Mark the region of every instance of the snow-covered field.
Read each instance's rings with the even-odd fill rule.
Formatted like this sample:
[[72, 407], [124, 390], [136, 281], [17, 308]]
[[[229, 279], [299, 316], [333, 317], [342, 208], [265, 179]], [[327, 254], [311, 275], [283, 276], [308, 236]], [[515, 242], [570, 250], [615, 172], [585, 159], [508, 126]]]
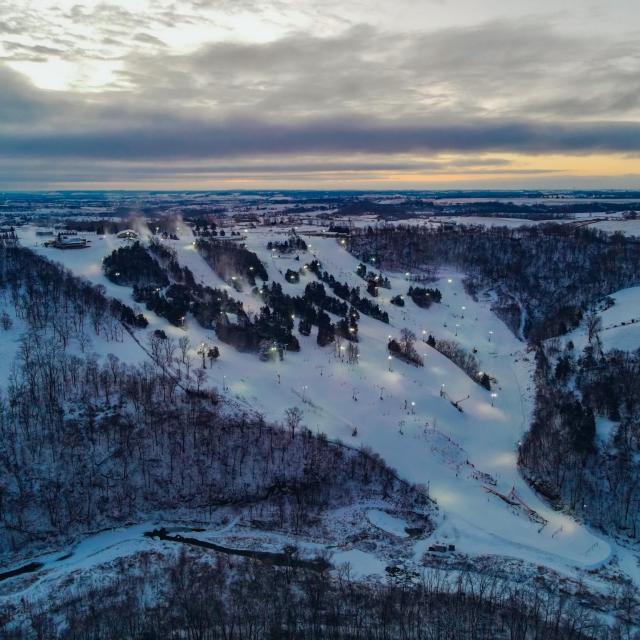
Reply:
[[[434, 217], [425, 212], [425, 216], [417, 216], [400, 220], [396, 224], [420, 226], [435, 228], [443, 224], [468, 225], [476, 225], [486, 227], [502, 227], [515, 228], [523, 226], [532, 226], [549, 223], [585, 226], [591, 229], [596, 229], [611, 233], [619, 232], [626, 236], [640, 237], [640, 220], [624, 219], [618, 215], [606, 216], [600, 213], [576, 214], [569, 219], [545, 220], [491, 216], [440, 216]], [[374, 215], [367, 215], [347, 220], [356, 227], [376, 226], [383, 223]]]
[[[443, 513], [430, 540], [414, 542], [414, 559], [419, 560], [431, 543], [455, 544], [458, 553], [512, 557], [574, 576], [617, 559], [620, 566], [640, 584], [640, 571], [632, 553], [544, 503], [521, 478], [516, 465], [518, 441], [528, 427], [533, 395], [532, 360], [523, 345], [491, 311], [489, 299], [473, 300], [464, 292], [461, 273], [443, 271], [434, 284], [443, 292], [442, 302], [424, 311], [407, 298], [404, 309], [390, 304], [391, 297], [408, 289], [404, 274], [387, 273], [393, 289], [380, 289], [379, 305], [390, 314], [389, 326], [362, 314], [359, 323], [360, 364], [350, 365], [333, 346], [318, 347], [314, 329], [309, 337], [298, 335], [302, 351], [286, 355], [283, 362], [260, 362], [255, 355], [242, 353], [217, 340], [213, 332], [202, 329], [193, 318], [188, 317], [183, 330], [144, 310], [150, 324], [148, 331], [161, 327], [176, 338], [187, 332], [195, 348], [202, 340], [219, 345], [220, 359], [207, 371], [209, 384], [223, 390], [239, 405], [278, 421], [288, 407], [299, 406], [304, 412], [303, 421], [312, 429], [355, 446], [365, 445], [378, 453], [407, 480], [425, 485]], [[365, 283], [354, 273], [358, 262], [334, 238], [306, 237], [311, 250], [297, 261], [292, 257], [280, 257], [266, 249], [268, 240], [286, 240], [285, 230], [259, 228], [248, 231], [247, 247], [258, 254], [271, 276], [288, 293], [301, 294], [314, 275], [302, 276], [299, 284], [290, 284], [283, 278], [287, 268], [296, 269], [315, 256], [339, 280], [365, 289]], [[101, 273], [101, 259], [126, 241], [92, 236], [90, 249], [62, 251], [42, 246], [32, 228], [21, 229], [21, 243], [67, 266], [72, 272], [106, 288], [106, 293], [133, 305], [130, 288], [112, 284]], [[431, 333], [437, 338], [453, 338], [469, 349], [475, 348], [483, 370], [497, 379], [493, 396], [420, 338]], [[180, 240], [166, 242], [176, 249], [180, 263], [190, 268], [198, 281], [225, 289], [243, 302], [247, 311], [258, 311], [261, 302], [248, 291], [236, 293], [216, 276], [193, 247], [191, 230], [185, 225], [178, 232]], [[403, 326], [412, 329], [418, 337], [418, 348], [426, 363], [421, 369], [387, 357], [388, 336], [398, 337]], [[618, 294], [621, 302], [603, 314], [603, 327], [640, 313], [640, 288]], [[350, 562], [360, 575], [381, 572], [382, 561], [368, 553], [337, 549], [334, 559]], [[402, 539], [402, 523], [380, 511], [368, 511], [369, 523]], [[134, 342], [121, 348], [118, 356], [133, 362], [147, 356]], [[137, 546], [113, 547], [112, 536], [93, 540], [94, 547], [135, 550]], [[460, 413], [447, 398], [460, 402]]]
[[640, 237], [640, 220], [634, 220], [614, 219], [595, 223], [590, 227], [611, 233], [615, 232], [619, 232], [627, 236]]

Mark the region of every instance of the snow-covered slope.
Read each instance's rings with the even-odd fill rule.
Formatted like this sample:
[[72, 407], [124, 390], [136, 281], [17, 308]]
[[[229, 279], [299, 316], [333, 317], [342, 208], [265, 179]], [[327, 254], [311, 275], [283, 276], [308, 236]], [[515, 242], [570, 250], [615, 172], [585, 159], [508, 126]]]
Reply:
[[[193, 318], [187, 318], [184, 329], [173, 327], [145, 309], [151, 329], [161, 327], [176, 338], [187, 333], [193, 346], [205, 341], [219, 345], [221, 357], [208, 371], [208, 383], [226, 391], [242, 408], [263, 413], [268, 419], [279, 420], [287, 407], [298, 406], [304, 411], [304, 424], [355, 446], [365, 445], [378, 453], [407, 480], [426, 485], [444, 514], [431, 540], [415, 544], [415, 556], [418, 560], [431, 543], [455, 543], [457, 552], [513, 557], [573, 574], [579, 569], [592, 569], [605, 563], [616, 553], [622, 559], [626, 552], [542, 501], [521, 478], [516, 465], [518, 441], [527, 428], [532, 407], [532, 363], [524, 346], [491, 311], [489, 298], [475, 301], [465, 293], [460, 272], [442, 272], [435, 285], [443, 292], [443, 301], [427, 310], [416, 307], [408, 297], [404, 309], [390, 304], [391, 296], [406, 293], [409, 284], [403, 274], [389, 274], [392, 290], [381, 289], [376, 301], [390, 314], [389, 326], [361, 314], [359, 334], [360, 364], [349, 365], [332, 346], [317, 347], [314, 330], [309, 337], [299, 335], [301, 352], [287, 353], [282, 363], [260, 362], [255, 355], [240, 353], [217, 340], [213, 332], [202, 329]], [[260, 228], [248, 231], [247, 247], [259, 255], [271, 276], [288, 293], [301, 294], [314, 275], [302, 276], [299, 284], [288, 284], [283, 274], [316, 256], [337, 279], [365, 290], [365, 283], [354, 273], [358, 262], [333, 238], [304, 236], [311, 249], [297, 261], [292, 257], [280, 257], [266, 249], [268, 240], [285, 240], [284, 231]], [[453, 338], [469, 349], [476, 349], [482, 368], [497, 380], [493, 396], [420, 338], [417, 344], [426, 365], [421, 369], [388, 357], [387, 336], [397, 337], [404, 326], [412, 329], [419, 338], [432, 333], [437, 339]], [[101, 259], [124, 241], [94, 238], [90, 249], [63, 252], [38, 245], [32, 230], [21, 231], [22, 243], [65, 265], [76, 274], [106, 287], [107, 293], [134, 306], [130, 288], [113, 285], [101, 273]], [[180, 241], [167, 241], [177, 252], [179, 262], [192, 270], [197, 280], [224, 289], [243, 302], [247, 311], [258, 311], [261, 302], [247, 290], [238, 294], [221, 281], [194, 249], [189, 227], [179, 229]], [[144, 352], [131, 350], [131, 358], [144, 358]], [[462, 413], [449, 400], [461, 401]]]

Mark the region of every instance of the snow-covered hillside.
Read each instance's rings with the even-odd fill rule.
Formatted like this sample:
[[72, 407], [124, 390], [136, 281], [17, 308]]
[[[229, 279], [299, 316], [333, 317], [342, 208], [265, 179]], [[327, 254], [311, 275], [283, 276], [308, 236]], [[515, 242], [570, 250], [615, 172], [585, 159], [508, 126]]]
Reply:
[[[633, 351], [640, 348], [640, 287], [632, 287], [612, 293], [609, 297], [613, 302], [612, 306], [604, 305], [603, 309], [598, 312], [601, 322], [601, 327], [599, 331], [599, 336], [604, 350], [617, 349], [625, 351]], [[577, 349], [581, 350], [587, 345], [587, 332], [583, 325], [566, 336], [566, 340], [572, 340]]]
[[[389, 274], [392, 290], [381, 289], [377, 302], [390, 314], [389, 326], [362, 314], [359, 332], [360, 364], [351, 366], [332, 346], [318, 347], [313, 336], [297, 336], [302, 347], [300, 353], [287, 353], [283, 362], [262, 362], [253, 354], [241, 353], [217, 341], [213, 332], [202, 329], [193, 318], [187, 317], [184, 329], [173, 327], [147, 310], [151, 330], [160, 327], [177, 338], [186, 333], [194, 346], [203, 341], [219, 345], [221, 357], [207, 372], [208, 383], [227, 393], [241, 407], [263, 413], [269, 419], [281, 420], [286, 408], [298, 405], [304, 412], [303, 420], [310, 428], [357, 446], [369, 446], [409, 481], [426, 485], [444, 514], [431, 539], [415, 545], [416, 560], [434, 543], [455, 543], [457, 552], [513, 557], [575, 574], [578, 569], [593, 569], [610, 561], [613, 555], [624, 553], [609, 541], [544, 503], [521, 478], [516, 465], [518, 442], [528, 425], [532, 399], [532, 363], [524, 345], [492, 314], [488, 298], [476, 302], [464, 292], [461, 273], [443, 272], [434, 284], [443, 292], [443, 301], [424, 311], [408, 299], [403, 309], [389, 303], [391, 296], [406, 293], [409, 284], [404, 274]], [[247, 231], [247, 247], [262, 259], [271, 278], [292, 294], [301, 293], [314, 276], [304, 275], [298, 284], [289, 284], [283, 276], [287, 268], [297, 268], [315, 256], [337, 279], [365, 288], [355, 272], [358, 263], [335, 238], [305, 236], [310, 249], [297, 260], [267, 250], [267, 242], [284, 239], [283, 231], [260, 228]], [[386, 347], [389, 335], [397, 338], [402, 327], [411, 328], [419, 338], [431, 333], [437, 338], [452, 338], [476, 352], [483, 369], [498, 381], [489, 393], [442, 355], [419, 339], [418, 346], [426, 365], [420, 369], [396, 359], [389, 361]], [[21, 243], [63, 264], [74, 273], [106, 287], [107, 294], [134, 306], [130, 288], [114, 285], [101, 274], [101, 259], [125, 241], [93, 236], [90, 249], [65, 251], [42, 247], [28, 227], [21, 234]], [[258, 311], [261, 302], [247, 290], [239, 294], [218, 278], [195, 250], [190, 229], [184, 224], [178, 231], [179, 241], [167, 241], [177, 252], [179, 263], [192, 269], [197, 281], [225, 289], [242, 301], [247, 311]], [[143, 351], [131, 349], [129, 358], [144, 358]], [[461, 413], [449, 400], [460, 401]]]

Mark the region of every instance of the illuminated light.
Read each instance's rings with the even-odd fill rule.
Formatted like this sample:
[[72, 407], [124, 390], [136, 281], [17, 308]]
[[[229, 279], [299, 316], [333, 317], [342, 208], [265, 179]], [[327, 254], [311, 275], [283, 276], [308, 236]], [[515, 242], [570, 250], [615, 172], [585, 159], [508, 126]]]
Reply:
[[448, 280], [448, 283], [452, 283], [452, 279], [450, 277]]

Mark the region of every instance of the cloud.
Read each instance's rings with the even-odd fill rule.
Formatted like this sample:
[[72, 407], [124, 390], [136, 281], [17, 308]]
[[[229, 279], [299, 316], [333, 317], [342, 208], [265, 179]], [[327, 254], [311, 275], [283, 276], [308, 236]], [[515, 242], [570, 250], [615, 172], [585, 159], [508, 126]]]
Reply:
[[[0, 132], [0, 154], [16, 157], [44, 157], [121, 160], [173, 160], [246, 157], [264, 155], [325, 154], [337, 158], [340, 154], [477, 153], [497, 152], [539, 154], [559, 153], [580, 154], [599, 152], [634, 153], [640, 146], [640, 122], [541, 122], [521, 120], [469, 120], [445, 122], [430, 118], [412, 121], [368, 118], [346, 116], [323, 119], [302, 119], [286, 122], [243, 118], [210, 121], [122, 111], [112, 107], [96, 114], [99, 118], [87, 118], [91, 126], [83, 127], [81, 122], [67, 122], [65, 128], [45, 131], [26, 128], [18, 133], [10, 129]], [[0, 103], [0, 111], [18, 114], [22, 103]]]
[[61, 113], [66, 101], [65, 97], [58, 94], [37, 90], [20, 74], [0, 64], [0, 124], [0, 155], [4, 152], [2, 146], [1, 134], [2, 128], [6, 131], [19, 130], [14, 128], [23, 125], [31, 127], [34, 122], [50, 120]]
[[635, 37], [599, 38], [565, 34], [545, 21], [528, 19], [517, 22], [496, 21], [470, 27], [447, 28], [434, 32], [390, 32], [362, 24], [322, 37], [305, 32], [293, 32], [269, 42], [221, 41], [205, 44], [194, 51], [159, 56], [149, 52], [133, 51], [123, 58], [122, 78], [137, 89], [140, 100], [166, 100], [168, 104], [203, 105], [220, 113], [258, 111], [263, 115], [290, 115], [339, 113], [348, 110], [386, 117], [419, 116], [427, 113], [466, 117], [592, 117], [611, 118], [640, 117], [640, 56], [635, 55]]
[[[154, 2], [135, 14], [118, 2], [76, 4], [42, 13], [19, 10], [19, 3], [4, 0], [7, 18], [0, 29], [11, 33], [0, 52], [0, 59], [27, 70], [42, 63], [62, 60], [79, 67], [69, 84], [76, 90], [48, 91], [38, 89], [5, 65], [0, 64], [0, 158], [12, 159], [30, 173], [37, 171], [32, 161], [48, 159], [77, 177], [97, 174], [84, 164], [119, 173], [128, 165], [133, 176], [163, 175], [174, 165], [178, 174], [247, 174], [282, 175], [342, 172], [493, 172], [533, 172], [494, 158], [478, 164], [479, 156], [495, 154], [635, 154], [640, 146], [640, 61], [635, 38], [622, 30], [597, 37], [562, 30], [562, 23], [546, 17], [499, 20], [427, 30], [407, 22], [403, 29], [372, 23], [359, 3], [360, 23], [340, 10], [340, 3], [331, 2], [322, 17], [336, 29], [314, 28], [313, 21], [321, 12], [311, 3], [205, 0]], [[204, 31], [221, 15], [221, 24], [248, 24], [228, 33], [221, 26], [213, 40], [176, 48], [173, 36], [188, 25]], [[290, 23], [299, 6], [301, 17], [298, 26], [259, 41], [238, 37], [258, 24]], [[444, 154], [467, 155], [451, 167], [438, 158]]]
[[148, 33], [144, 32], [139, 32], [134, 35], [133, 38], [135, 41], [146, 44], [149, 44], [162, 47], [166, 47], [166, 43], [160, 39]]
[[[358, 161], [338, 163], [325, 162], [309, 163], [286, 162], [261, 164], [254, 163], [242, 164], [159, 164], [155, 163], [135, 164], [104, 162], [83, 163], [60, 161], [53, 163], [45, 161], [20, 161], [3, 162], [0, 158], [0, 187], [34, 186], [40, 188], [64, 184], [89, 185], [99, 184], [109, 186], [135, 183], [222, 185], [236, 182], [268, 185], [277, 183], [290, 185], [320, 183], [327, 185], [354, 182], [386, 181], [400, 175], [404, 181], [409, 176], [450, 177], [455, 174], [466, 180], [471, 173], [465, 168], [457, 168], [444, 162], [366, 162]], [[472, 175], [492, 180], [498, 175], [503, 178], [510, 176], [515, 179], [521, 177], [552, 176], [559, 172], [554, 170], [497, 168], [475, 168]]]

